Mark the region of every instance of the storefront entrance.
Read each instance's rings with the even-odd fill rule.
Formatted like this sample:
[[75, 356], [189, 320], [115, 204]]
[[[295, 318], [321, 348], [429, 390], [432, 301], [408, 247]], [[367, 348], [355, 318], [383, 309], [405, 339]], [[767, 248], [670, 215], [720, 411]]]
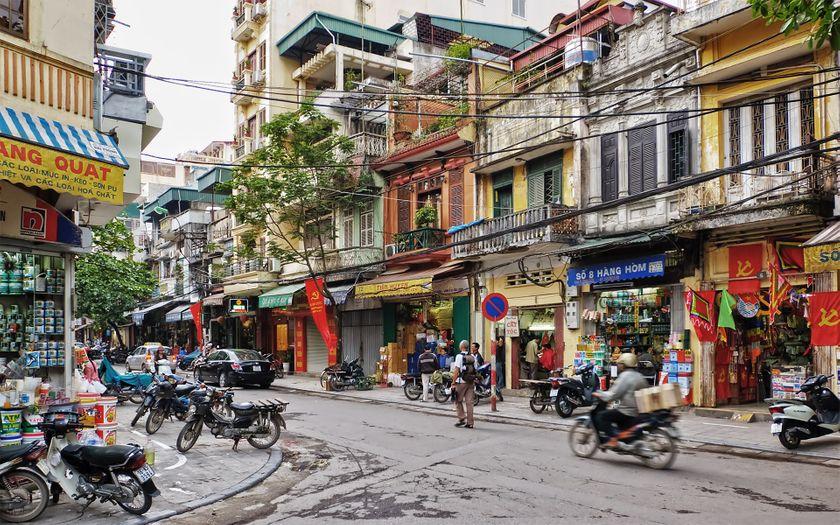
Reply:
[[383, 345], [383, 314], [382, 309], [376, 310], [367, 310], [347, 311], [342, 313], [342, 358], [347, 361], [359, 358], [365, 373], [371, 375], [375, 373], [376, 365], [380, 354], [379, 350]]

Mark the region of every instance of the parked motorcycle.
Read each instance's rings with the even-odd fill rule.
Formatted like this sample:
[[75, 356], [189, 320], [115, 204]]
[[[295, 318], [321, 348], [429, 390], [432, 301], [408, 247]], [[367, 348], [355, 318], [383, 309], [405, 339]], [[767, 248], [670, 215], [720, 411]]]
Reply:
[[68, 443], [67, 435], [85, 428], [79, 421], [79, 415], [73, 412], [48, 412], [38, 427], [44, 432], [48, 450], [46, 456], [39, 461], [39, 468], [51, 483], [57, 484], [73, 500], [85, 500], [84, 509], [96, 500], [118, 505], [130, 514], [141, 515], [150, 509], [154, 497], [160, 494], [153, 481], [155, 471], [146, 461], [144, 450], [136, 445], [88, 446]]
[[405, 395], [409, 400], [416, 401], [422, 396], [423, 392], [422, 382], [420, 374], [402, 374], [401, 378], [403, 382], [403, 390]]
[[47, 507], [50, 497], [50, 491], [47, 483], [37, 467], [38, 460], [46, 453], [47, 447], [41, 443], [32, 443], [4, 447], [0, 448], [0, 521], [15, 523], [31, 521], [37, 518]]
[[207, 387], [192, 391], [190, 398], [195, 407], [195, 412], [189, 416], [177, 439], [176, 446], [178, 451], [184, 453], [192, 448], [201, 434], [203, 427], [206, 425], [216, 439], [234, 439], [233, 450], [237, 450], [240, 439], [245, 438], [254, 448], [267, 449], [274, 445], [279, 438], [281, 426], [285, 430], [286, 425], [282, 415], [288, 403], [277, 400], [256, 403], [230, 403], [231, 416], [227, 416], [212, 408], [224, 400], [230, 389], [218, 390]]
[[196, 389], [196, 385], [188, 383], [177, 384], [175, 379], [168, 377], [161, 381], [155, 378], [155, 382], [158, 386], [153, 404], [149, 411], [145, 426], [147, 432], [150, 436], [159, 430], [165, 420], [170, 419], [173, 415], [182, 422], [186, 419], [190, 409], [190, 393]]
[[825, 374], [808, 378], [801, 386], [799, 391], [806, 394], [806, 400], [792, 399], [781, 400], [771, 399], [764, 400], [772, 404], [769, 409], [772, 418], [771, 433], [779, 438], [782, 445], [788, 449], [795, 449], [799, 447], [801, 441], [840, 432], [840, 399], [825, 385], [831, 380]]
[[358, 390], [369, 390], [373, 384], [371, 378], [365, 375], [364, 370], [358, 362], [358, 358], [349, 362], [343, 361], [341, 365], [324, 368], [320, 380], [322, 388], [327, 389], [328, 384], [331, 390], [340, 391], [350, 387], [354, 387]]
[[439, 370], [432, 374], [431, 382], [433, 386], [433, 396], [435, 400], [440, 403], [445, 403], [451, 398], [452, 374], [449, 370]]
[[[481, 399], [490, 398], [492, 394], [491, 381], [491, 363], [486, 363], [476, 369], [477, 375], [474, 385], [475, 389], [474, 405], [478, 405]], [[503, 402], [504, 400], [500, 389], [496, 389], [497, 400]]]
[[580, 375], [580, 380], [574, 377], [568, 378], [559, 378], [558, 391], [555, 397], [555, 409], [558, 415], [563, 418], [569, 418], [576, 408], [592, 406], [594, 402], [593, 393], [598, 390], [599, 381], [594, 372], [594, 366], [592, 363], [579, 367], [574, 372], [575, 375]]
[[[541, 413], [549, 406], [555, 405], [557, 396], [560, 391], [560, 383], [564, 376], [560, 375], [555, 377], [550, 377], [545, 380], [539, 381], [529, 381], [533, 391], [531, 395], [529, 404], [532, 411], [537, 414]], [[560, 374], [563, 374], [561, 369]]]
[[146, 387], [152, 382], [152, 378], [151, 374], [119, 374], [113, 367], [108, 359], [103, 357], [98, 370], [99, 376], [102, 383], [106, 386], [106, 390], [103, 394], [103, 396], [117, 397], [118, 402], [122, 404], [126, 401], [130, 401], [135, 404], [141, 404], [143, 401]]
[[607, 447], [606, 429], [596, 428], [593, 417], [607, 408], [607, 404], [598, 399], [593, 409], [587, 416], [578, 417], [569, 434], [569, 443], [573, 453], [579, 457], [590, 458], [599, 448], [603, 451], [610, 450], [622, 455], [631, 455], [639, 458], [646, 467], [657, 469], [666, 469], [672, 467], [678, 452], [679, 433], [673, 425], [678, 416], [669, 410], [661, 410], [637, 416], [630, 427], [623, 432], [615, 447]]

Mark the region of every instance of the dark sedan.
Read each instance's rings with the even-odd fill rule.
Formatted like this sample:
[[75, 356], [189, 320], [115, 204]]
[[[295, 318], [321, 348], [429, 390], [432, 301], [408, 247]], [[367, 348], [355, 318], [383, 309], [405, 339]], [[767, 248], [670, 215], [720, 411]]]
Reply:
[[213, 352], [209, 355], [204, 363], [196, 366], [195, 377], [197, 381], [216, 383], [223, 388], [240, 385], [258, 385], [263, 388], [268, 388], [272, 383], [275, 377], [275, 373], [271, 361], [267, 360], [258, 352], [254, 350], [238, 349], [221, 349]]

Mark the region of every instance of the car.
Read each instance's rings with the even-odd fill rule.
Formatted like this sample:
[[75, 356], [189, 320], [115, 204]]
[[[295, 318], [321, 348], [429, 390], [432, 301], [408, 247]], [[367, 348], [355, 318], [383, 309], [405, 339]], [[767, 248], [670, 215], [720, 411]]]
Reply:
[[240, 385], [258, 385], [263, 388], [268, 388], [272, 383], [275, 377], [275, 371], [271, 362], [257, 351], [248, 349], [218, 349], [208, 355], [205, 362], [196, 366], [195, 375], [197, 381], [216, 383], [223, 388]]
[[[126, 372], [139, 371], [143, 371], [147, 360], [151, 360], [157, 350], [162, 345], [151, 343], [147, 343], [136, 348], [126, 359]], [[176, 362], [170, 358], [170, 366], [173, 371], [175, 370]], [[171, 352], [171, 348], [167, 346], [163, 346], [165, 352], [169, 356]]]

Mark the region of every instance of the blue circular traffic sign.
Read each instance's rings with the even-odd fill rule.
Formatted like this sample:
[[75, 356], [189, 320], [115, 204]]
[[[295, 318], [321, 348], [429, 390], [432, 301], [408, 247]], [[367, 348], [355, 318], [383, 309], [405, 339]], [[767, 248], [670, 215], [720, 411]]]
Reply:
[[482, 302], [482, 312], [485, 318], [491, 321], [496, 322], [500, 321], [508, 314], [509, 304], [505, 296], [499, 293], [490, 293]]

